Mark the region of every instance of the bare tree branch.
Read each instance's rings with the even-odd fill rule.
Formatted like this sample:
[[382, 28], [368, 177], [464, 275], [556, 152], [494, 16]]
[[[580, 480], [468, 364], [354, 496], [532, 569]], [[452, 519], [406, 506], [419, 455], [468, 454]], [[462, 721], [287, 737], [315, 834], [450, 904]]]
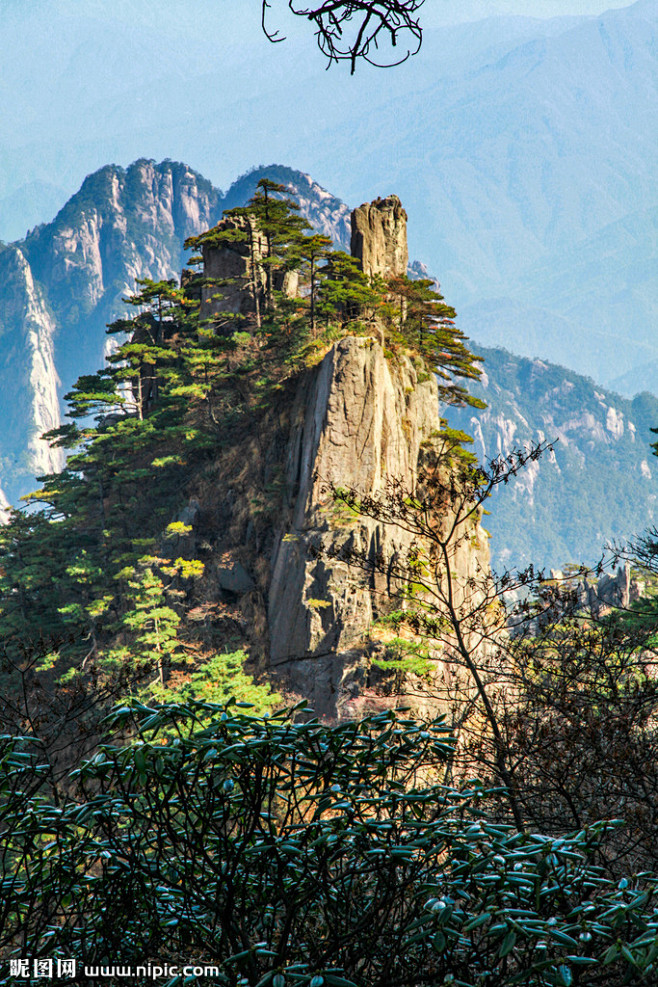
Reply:
[[[417, 13], [425, 0], [328, 0], [308, 6], [289, 0], [288, 5], [293, 14], [304, 17], [314, 24], [318, 46], [328, 60], [328, 66], [333, 62], [348, 61], [353, 75], [358, 59], [380, 67], [389, 67], [400, 64], [419, 51], [422, 43], [422, 30]], [[268, 12], [272, 5], [270, 0], [262, 0], [262, 27], [269, 40], [276, 43], [284, 40], [279, 31], [268, 26]]]

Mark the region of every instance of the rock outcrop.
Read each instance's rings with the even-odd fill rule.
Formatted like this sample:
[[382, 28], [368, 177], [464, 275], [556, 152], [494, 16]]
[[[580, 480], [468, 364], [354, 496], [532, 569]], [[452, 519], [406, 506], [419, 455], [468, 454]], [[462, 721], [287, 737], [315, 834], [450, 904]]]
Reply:
[[415, 368], [406, 360], [394, 368], [386, 361], [381, 345], [372, 338], [348, 337], [335, 344], [315, 372], [307, 376], [298, 391], [292, 413], [285, 472], [288, 486], [285, 521], [274, 552], [268, 606], [271, 670], [284, 677], [291, 689], [310, 699], [318, 712], [340, 714], [344, 704], [357, 696], [363, 683], [363, 655], [359, 649], [378, 609], [377, 594], [386, 588], [356, 568], [330, 558], [344, 547], [366, 557], [407, 553], [412, 536], [365, 518], [349, 518], [335, 503], [328, 486], [351, 488], [365, 496], [383, 492], [388, 478], [399, 477], [413, 490], [421, 446], [436, 427], [438, 419], [437, 389], [433, 380], [419, 383]]
[[[268, 598], [270, 669], [323, 714], [340, 717], [361, 714], [368, 706], [367, 694], [369, 662], [363, 646], [374, 620], [386, 610], [391, 577], [374, 566], [370, 572], [344, 558], [366, 560], [407, 558], [417, 536], [399, 526], [353, 515], [334, 500], [333, 488], [352, 489], [361, 498], [385, 495], [390, 481], [400, 481], [401, 489], [414, 492], [424, 445], [430, 445], [440, 422], [436, 379], [423, 373], [409, 357], [388, 361], [379, 337], [346, 337], [333, 346], [320, 365], [300, 382], [292, 410], [284, 471], [287, 484], [284, 521], [274, 546]], [[405, 213], [396, 195], [361, 206], [352, 213], [352, 249], [367, 274], [387, 276], [406, 273], [408, 261]], [[486, 538], [476, 524], [473, 540], [457, 549], [453, 562], [458, 582], [481, 579], [489, 572]]]
[[[389, 481], [399, 481], [401, 490], [414, 493], [423, 456], [432, 447], [440, 420], [437, 382], [420, 361], [402, 354], [388, 360], [376, 324], [370, 336], [346, 336], [330, 347], [319, 364], [300, 373], [243, 448], [229, 451], [218, 468], [215, 547], [214, 564], [208, 567], [211, 594], [238, 610], [268, 673], [287, 693], [307, 698], [318, 714], [332, 718], [356, 716], [399, 700], [379, 687], [386, 675], [372, 674], [371, 654], [379, 648], [373, 624], [392, 606], [397, 588], [394, 575], [380, 560], [405, 560], [417, 545], [416, 535], [400, 527], [348, 511], [332, 495], [336, 487], [354, 491], [360, 498], [386, 496]], [[204, 304], [253, 313], [253, 285], [249, 263], [265, 247], [247, 216], [219, 224], [230, 236], [204, 249], [204, 275], [226, 286], [224, 297]], [[406, 273], [406, 216], [397, 198], [392, 196], [353, 211], [352, 224], [360, 260], [370, 274]], [[453, 574], [463, 587], [489, 577], [487, 538], [476, 523], [455, 553]], [[426, 690], [426, 709], [437, 711], [430, 681], [418, 684], [417, 693]], [[257, 516], [252, 515], [249, 505], [256, 504]], [[248, 241], [233, 234], [248, 233]], [[424, 703], [414, 700], [418, 712]]]
[[645, 583], [631, 577], [631, 565], [627, 562], [613, 573], [603, 573], [597, 580], [593, 580], [585, 578], [578, 583], [577, 589], [579, 604], [585, 609], [598, 616], [613, 608], [627, 609], [632, 603], [640, 599], [645, 590]]
[[407, 216], [398, 197], [392, 195], [383, 199], [379, 198], [370, 203], [363, 204], [352, 212], [351, 221], [351, 253], [358, 260], [362, 270], [369, 276], [380, 275], [387, 277], [406, 275], [409, 259], [407, 240]]
[[54, 339], [56, 326], [42, 291], [36, 282], [23, 252], [18, 247], [9, 247], [0, 254], [0, 280], [8, 290], [4, 299], [0, 297], [0, 390], [5, 408], [2, 425], [2, 448], [15, 471], [25, 470], [29, 466], [35, 473], [42, 474], [58, 471], [63, 465], [62, 449], [53, 449], [40, 437], [43, 433], [58, 426], [60, 421], [59, 404], [57, 390], [58, 376], [54, 360]]
[[[387, 562], [407, 558], [412, 548], [420, 548], [431, 556], [432, 545], [420, 544], [416, 535], [400, 526], [352, 513], [333, 497], [334, 488], [353, 490], [359, 498], [386, 496], [389, 481], [401, 481], [399, 488], [413, 494], [425, 453], [432, 445], [440, 416], [436, 380], [419, 374], [411, 359], [389, 362], [380, 343], [372, 337], [347, 337], [334, 344], [320, 365], [301, 379], [287, 422], [288, 437], [284, 467], [286, 482], [283, 519], [274, 543], [268, 592], [269, 668], [291, 691], [308, 699], [318, 713], [335, 718], [357, 716], [387, 703], [372, 677], [369, 650], [376, 648], [373, 623], [391, 607], [389, 592], [398, 589]], [[451, 565], [456, 595], [475, 597], [490, 575], [487, 538], [476, 519], [469, 537], [455, 543]], [[437, 709], [431, 680], [414, 684], [416, 713]], [[444, 521], [449, 525], [453, 515], [448, 511]], [[439, 655], [436, 670], [442, 670]]]
[[[223, 313], [253, 314], [264, 311], [267, 287], [267, 273], [263, 261], [268, 255], [268, 246], [266, 238], [258, 226], [253, 216], [225, 216], [215, 227], [216, 241], [202, 244], [204, 279], [207, 283], [202, 287], [201, 300], [201, 318], [219, 317]], [[294, 298], [298, 285], [297, 271], [287, 271], [282, 274], [274, 273], [272, 288]]]
[[0, 488], [0, 524], [6, 523], [9, 518], [10, 514], [10, 505], [4, 492]]
[[236, 180], [226, 194], [223, 206], [224, 210], [245, 205], [257, 190], [257, 183], [263, 176], [284, 186], [299, 204], [300, 214], [307, 219], [315, 231], [329, 237], [336, 249], [350, 251], [350, 207], [314, 181], [310, 175], [282, 165], [274, 164], [257, 168]]
[[264, 301], [266, 286], [265, 271], [260, 262], [265, 255], [267, 249], [264, 235], [257, 227], [253, 216], [241, 216], [222, 219], [215, 228], [219, 234], [226, 234], [224, 242], [204, 243], [202, 249], [204, 280], [201, 296], [201, 317], [206, 318], [218, 317], [223, 311], [245, 315], [253, 313]]

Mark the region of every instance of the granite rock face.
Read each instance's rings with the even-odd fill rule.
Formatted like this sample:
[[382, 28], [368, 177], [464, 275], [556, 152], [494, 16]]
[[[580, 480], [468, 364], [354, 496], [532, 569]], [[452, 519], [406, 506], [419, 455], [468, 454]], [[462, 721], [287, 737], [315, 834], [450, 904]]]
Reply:
[[[226, 540], [216, 546], [225, 561], [216, 570], [216, 582], [223, 594], [231, 594], [243, 608], [261, 594], [267, 644], [266, 665], [271, 676], [292, 693], [307, 699], [318, 714], [336, 719], [360, 715], [381, 700], [372, 681], [368, 639], [371, 627], [391, 603], [392, 577], [369, 563], [370, 559], [405, 559], [414, 545], [416, 536], [402, 528], [352, 513], [335, 501], [332, 487], [352, 490], [360, 497], [385, 495], [390, 481], [399, 481], [402, 490], [414, 493], [425, 446], [430, 446], [440, 422], [437, 382], [419, 362], [400, 354], [395, 361], [386, 358], [382, 327], [373, 324], [371, 336], [347, 336], [331, 346], [319, 365], [300, 374], [282, 406], [272, 413], [259, 438], [233, 467], [246, 473], [283, 477], [281, 507], [256, 547], [247, 527], [233, 523], [257, 491], [235, 484], [220, 513], [229, 519]], [[223, 219], [218, 228], [229, 233], [226, 242], [204, 245], [204, 275], [215, 281], [219, 297], [203, 300], [208, 315], [225, 311], [254, 312], [255, 298], [262, 300], [265, 284], [259, 260], [267, 248], [250, 216]], [[396, 196], [358, 207], [352, 214], [352, 249], [367, 274], [395, 275], [407, 273], [406, 215]], [[455, 576], [464, 583], [488, 573], [488, 552], [468, 539], [454, 557]], [[262, 545], [267, 544], [268, 575], [250, 579], [262, 561]], [[222, 283], [234, 279], [221, 293]]]
[[291, 688], [308, 698], [320, 713], [336, 712], [356, 689], [362, 659], [357, 650], [376, 613], [375, 588], [367, 576], [342, 562], [331, 560], [325, 556], [346, 547], [367, 555], [381, 552], [387, 556], [409, 547], [409, 540], [397, 531], [365, 518], [345, 520], [327, 485], [352, 488], [362, 495], [382, 493], [388, 477], [401, 477], [413, 488], [421, 444], [428, 437], [438, 422], [438, 402], [435, 381], [418, 382], [416, 372], [409, 361], [394, 369], [385, 359], [381, 345], [370, 337], [348, 337], [335, 344], [314, 373], [299, 388], [293, 409], [285, 473], [288, 481], [287, 516], [274, 553], [268, 605], [271, 668], [284, 676]]
[[8, 501], [3, 491], [0, 488], [0, 524], [3, 524], [7, 522], [9, 518], [10, 506]]
[[43, 293], [33, 276], [30, 266], [22, 250], [17, 247], [9, 247], [0, 254], [0, 280], [7, 290], [4, 298], [0, 297], [0, 388], [5, 410], [2, 422], [2, 445], [15, 471], [29, 466], [38, 474], [54, 472], [63, 467], [62, 449], [53, 449], [41, 437], [42, 433], [58, 426], [60, 421], [57, 389], [58, 377], [54, 357], [54, 341], [56, 325]]
[[[385, 572], [370, 573], [334, 557], [344, 549], [365, 558], [406, 556], [416, 537], [395, 526], [352, 515], [335, 503], [330, 486], [350, 488], [361, 496], [385, 493], [388, 479], [400, 479], [408, 492], [414, 491], [422, 447], [437, 429], [439, 414], [437, 387], [433, 378], [421, 380], [410, 359], [393, 365], [385, 358], [382, 346], [371, 337], [348, 337], [335, 344], [317, 369], [300, 384], [292, 411], [285, 469], [288, 487], [284, 521], [275, 545], [268, 599], [270, 669], [293, 691], [307, 698], [318, 713], [339, 718], [363, 711], [362, 696], [369, 672], [362, 642], [380, 612], [389, 588]], [[469, 542], [459, 549], [453, 565], [463, 583], [488, 571], [487, 547], [475, 548]]]
[[577, 591], [579, 603], [586, 609], [598, 616], [613, 608], [628, 609], [631, 604], [639, 599], [645, 591], [645, 582], [632, 578], [630, 563], [627, 562], [613, 573], [604, 573], [595, 581], [585, 578], [578, 583]]
[[363, 204], [351, 213], [351, 254], [357, 258], [364, 273], [370, 276], [378, 274], [387, 277], [406, 275], [409, 259], [407, 240], [407, 215], [398, 197], [393, 195], [383, 199], [379, 198], [370, 203]]
[[95, 372], [103, 364], [106, 353], [106, 324], [126, 313], [125, 297], [134, 291], [136, 278], [177, 279], [183, 262], [183, 240], [213, 225], [221, 211], [221, 195], [211, 184], [184, 165], [139, 160], [125, 170], [111, 165], [88, 177], [82, 187], [49, 224], [34, 228], [23, 241], [0, 250], [0, 411], [4, 422], [0, 442], [0, 482], [11, 501], [34, 486], [34, 475], [56, 471], [63, 465], [62, 450], [52, 450], [40, 437], [43, 432], [60, 426], [62, 396], [80, 374]]
[[203, 285], [201, 297], [201, 318], [218, 317], [223, 311], [245, 315], [253, 313], [257, 306], [262, 306], [265, 298], [266, 282], [265, 272], [259, 261], [266, 255], [266, 243], [264, 235], [259, 231], [252, 216], [241, 216], [222, 219], [214, 229], [232, 238], [223, 244], [203, 243], [202, 248], [204, 279], [211, 283]]

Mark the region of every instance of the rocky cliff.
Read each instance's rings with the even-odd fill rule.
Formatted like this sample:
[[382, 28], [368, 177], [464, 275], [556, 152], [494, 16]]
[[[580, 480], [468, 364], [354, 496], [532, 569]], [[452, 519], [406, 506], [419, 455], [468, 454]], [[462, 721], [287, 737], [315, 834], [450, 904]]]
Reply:
[[[319, 364], [302, 372], [259, 428], [259, 437], [227, 454], [217, 466], [219, 482], [214, 510], [222, 533], [208, 536], [215, 544], [214, 580], [225, 598], [239, 603], [245, 624], [256, 629], [255, 643], [266, 641], [265, 669], [286, 691], [309, 699], [318, 714], [345, 718], [400, 699], [386, 696], [371, 673], [370, 655], [377, 646], [369, 638], [374, 622], [391, 606], [390, 577], [369, 562], [407, 557], [416, 537], [398, 526], [355, 515], [335, 501], [333, 488], [353, 489], [359, 497], [386, 495], [388, 480], [399, 480], [402, 489], [413, 493], [424, 449], [432, 444], [440, 422], [437, 383], [414, 358], [400, 354], [397, 360], [388, 359], [377, 335], [347, 336], [330, 346]], [[353, 244], [358, 243], [357, 259], [368, 273], [387, 275], [407, 271], [406, 216], [395, 196], [360, 207], [352, 213]], [[486, 538], [480, 530], [480, 538], [462, 547], [455, 557], [456, 578], [464, 585], [472, 578], [488, 573]], [[240, 268], [240, 252], [211, 244], [204, 252], [205, 270], [220, 282]], [[250, 515], [248, 503], [261, 504], [264, 490], [270, 511], [268, 523]], [[209, 514], [208, 496], [200, 491], [201, 516]], [[419, 695], [427, 687], [429, 707], [431, 690], [427, 682], [416, 685]], [[237, 311], [242, 307], [238, 295], [229, 299]], [[271, 506], [278, 487], [280, 494], [274, 514]]]
[[[111, 165], [91, 176], [51, 223], [33, 230], [22, 242], [0, 248], [0, 486], [11, 501], [35, 486], [34, 475], [60, 466], [60, 455], [38, 440], [42, 431], [59, 424], [63, 396], [79, 374], [96, 370], [103, 363], [106, 324], [126, 310], [122, 299], [134, 288], [134, 277], [177, 277], [182, 263], [184, 238], [217, 222], [224, 208], [245, 204], [263, 175], [292, 187], [303, 211], [315, 228], [332, 236], [337, 247], [354, 251], [368, 271], [377, 265], [391, 272], [403, 272], [406, 253], [406, 227], [396, 222], [404, 210], [395, 195], [380, 201], [378, 209], [367, 203], [356, 210], [353, 235], [349, 208], [302, 173], [275, 164], [241, 177], [225, 195], [185, 165], [139, 161], [125, 170]], [[482, 415], [452, 412], [452, 421], [476, 437], [476, 453], [485, 458], [529, 442], [561, 436], [554, 456], [534, 465], [510, 491], [506, 486], [488, 523], [493, 535], [492, 552], [497, 565], [537, 563], [557, 567], [568, 561], [595, 560], [605, 539], [627, 537], [655, 520], [658, 478], [650, 451], [651, 427], [658, 425], [658, 400], [646, 393], [629, 402], [573, 372], [542, 361], [523, 360], [503, 351], [478, 348], [485, 357], [485, 377], [474, 390], [490, 404]], [[372, 236], [371, 221], [378, 214], [383, 221]], [[428, 275], [417, 263], [412, 274]], [[365, 233], [369, 238], [364, 256], [361, 242]]]
[[367, 679], [361, 646], [375, 616], [380, 612], [386, 579], [369, 576], [332, 557], [345, 548], [369, 558], [408, 553], [412, 536], [365, 518], [349, 520], [335, 503], [328, 487], [352, 488], [361, 496], [382, 494], [388, 478], [401, 478], [408, 490], [413, 490], [421, 446], [436, 428], [438, 420], [437, 388], [433, 381], [418, 382], [417, 372], [408, 360], [392, 368], [376, 339], [349, 337], [334, 345], [315, 372], [301, 382], [292, 410], [285, 466], [287, 485], [284, 522], [274, 547], [268, 605], [271, 668], [297, 692], [308, 698], [320, 712], [340, 712], [362, 692]]
[[374, 202], [364, 204], [353, 211], [351, 233], [351, 254], [358, 259], [363, 271], [370, 276], [377, 274], [387, 277], [406, 275], [409, 261], [407, 238], [407, 216], [398, 197], [393, 195], [384, 199], [378, 198]]
[[[49, 517], [67, 516], [54, 559], [55, 579], [40, 555], [32, 567], [8, 552], [2, 570], [10, 601], [16, 584], [35, 594], [23, 607], [26, 636], [47, 628], [77, 627], [63, 661], [105, 664], [106, 655], [129, 655], [123, 638], [135, 629], [133, 605], [141, 612], [143, 588], [156, 586], [155, 633], [159, 654], [165, 632], [171, 660], [159, 659], [159, 687], [187, 688], [193, 664], [211, 688], [223, 654], [232, 654], [232, 668], [239, 671], [246, 650], [252, 672], [266, 673], [289, 694], [307, 697], [321, 715], [341, 718], [399, 702], [411, 674], [427, 709], [436, 709], [433, 672], [440, 666], [444, 639], [412, 669], [391, 665], [397, 628], [381, 628], [379, 618], [408, 604], [402, 589], [420, 591], [406, 561], [415, 549], [430, 559], [433, 542], [373, 513], [352, 511], [333, 496], [335, 486], [351, 489], [360, 498], [386, 498], [389, 481], [398, 482], [401, 497], [421, 495], [420, 466], [429, 462], [444, 498], [430, 515], [450, 527], [455, 500], [443, 483], [434, 454], [439, 426], [438, 385], [401, 312], [368, 294], [367, 318], [356, 318], [353, 304], [336, 301], [321, 332], [312, 324], [310, 303], [298, 298], [299, 325], [291, 332], [290, 306], [278, 292], [263, 294], [268, 264], [274, 279], [299, 275], [302, 295], [314, 287], [285, 255], [277, 267], [267, 238], [259, 237], [256, 214], [237, 217], [251, 239], [247, 271], [242, 239], [224, 218], [201, 241], [205, 275], [229, 292], [220, 304], [211, 362], [204, 348], [214, 315], [212, 298], [203, 298], [202, 332], [196, 332], [183, 307], [156, 324], [160, 347], [153, 361], [151, 402], [104, 416], [72, 469], [47, 481], [38, 498], [50, 505], [50, 514], [35, 513], [28, 522], [35, 546], [43, 544]], [[132, 202], [146, 242], [159, 211], [151, 191], [158, 171], [146, 161], [120, 179], [111, 172], [96, 177], [106, 192], [104, 210], [77, 203], [77, 226], [66, 212], [43, 253], [14, 246], [2, 254], [14, 301], [3, 309], [4, 326], [14, 326], [18, 349], [33, 335], [27, 372], [52, 380], [56, 371], [56, 316], [73, 326], [74, 299], [89, 313], [109, 304], [108, 272], [127, 269], [132, 240], [120, 236], [129, 179], [141, 190]], [[352, 216], [352, 236], [363, 273], [385, 276], [407, 270], [406, 217], [396, 197], [361, 206]], [[461, 553], [454, 559], [453, 576], [464, 588], [472, 576], [489, 573], [484, 539], [470, 522]], [[32, 422], [55, 426], [57, 394], [31, 382]], [[82, 379], [81, 395], [116, 384], [107, 400], [118, 404], [127, 372], [124, 364], [113, 374]], [[130, 362], [146, 331], [142, 317], [120, 359]], [[187, 234], [198, 220], [188, 200], [179, 227]], [[79, 560], [100, 579], [90, 588], [78, 578]], [[147, 660], [152, 642], [140, 635], [134, 642], [137, 656]], [[266, 303], [269, 334], [261, 332], [258, 298]], [[350, 286], [363, 286], [367, 280], [349, 265]], [[172, 254], [155, 263], [155, 276], [163, 277]], [[171, 624], [160, 635], [160, 603]], [[400, 632], [420, 646], [406, 622]], [[164, 213], [173, 223], [175, 195]], [[35, 273], [52, 286], [49, 299]], [[34, 591], [33, 569], [44, 576]], [[227, 304], [245, 319], [227, 317]], [[175, 360], [178, 374], [170, 379], [167, 371]]]
[[54, 358], [55, 321], [42, 290], [36, 282], [24, 252], [19, 247], [8, 247], [0, 253], [0, 281], [4, 288], [0, 301], [0, 393], [2, 397], [2, 474], [8, 476], [27, 472], [44, 473], [60, 470], [64, 462], [61, 451], [52, 449], [40, 437], [42, 433], [57, 426], [60, 418], [57, 388], [59, 380]]

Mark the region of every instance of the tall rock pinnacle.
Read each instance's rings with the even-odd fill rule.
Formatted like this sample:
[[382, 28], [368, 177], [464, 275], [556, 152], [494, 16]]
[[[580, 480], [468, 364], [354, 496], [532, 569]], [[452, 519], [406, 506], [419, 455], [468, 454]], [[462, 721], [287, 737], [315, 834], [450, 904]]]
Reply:
[[407, 229], [407, 215], [397, 195], [391, 195], [383, 199], [377, 198], [373, 202], [362, 204], [351, 213], [351, 253], [359, 262], [364, 273], [370, 276], [378, 274], [387, 277], [406, 274], [408, 262]]

